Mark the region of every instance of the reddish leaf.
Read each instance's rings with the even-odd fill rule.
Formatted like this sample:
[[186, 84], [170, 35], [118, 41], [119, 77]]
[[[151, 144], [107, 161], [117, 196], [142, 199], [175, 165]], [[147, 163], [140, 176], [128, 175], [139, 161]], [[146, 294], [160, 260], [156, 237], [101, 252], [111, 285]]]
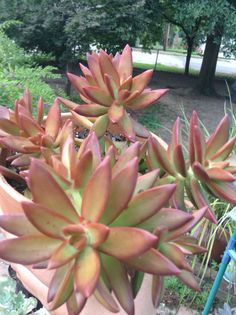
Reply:
[[72, 223], [69, 219], [64, 216], [41, 205], [36, 203], [25, 201], [24, 200], [21, 204], [24, 211], [27, 217], [32, 224], [42, 233], [50, 237], [60, 239], [64, 239], [63, 228], [69, 224], [73, 224]]
[[38, 230], [34, 227], [26, 217], [25, 215], [15, 214], [17, 215], [10, 215], [4, 214], [0, 216], [0, 227], [2, 228], [6, 231], [15, 235], [20, 236], [32, 234], [38, 234]]
[[108, 310], [113, 313], [115, 313], [119, 312], [119, 308], [115, 300], [106, 286], [104, 282], [100, 279], [99, 278], [96, 289], [94, 293], [95, 298], [97, 299], [99, 303], [100, 303]]
[[185, 261], [185, 257], [182, 251], [173, 243], [170, 243], [162, 242], [158, 248], [162, 254], [174, 263], [177, 267], [181, 269], [185, 269], [191, 272], [192, 272], [192, 269], [189, 264]]
[[140, 229], [128, 227], [112, 227], [107, 239], [99, 248], [101, 251], [107, 254], [118, 258], [119, 259], [126, 259], [130, 258], [134, 256], [140, 255], [156, 244], [157, 238], [152, 234], [148, 232], [144, 231]]
[[75, 189], [76, 188], [84, 189], [85, 185], [86, 186], [91, 175], [93, 170], [93, 158], [92, 153], [89, 149], [89, 151], [85, 152], [78, 161], [76, 167], [74, 182]]
[[133, 65], [132, 64], [132, 53], [131, 49], [129, 45], [126, 45], [120, 57], [119, 58], [118, 71], [120, 78], [120, 83], [122, 84], [125, 80], [131, 76], [132, 76]]
[[213, 155], [212, 155], [211, 159], [215, 161], [220, 161], [225, 160], [229, 156], [233, 149], [236, 141], [236, 136], [235, 136], [227, 142]]
[[206, 184], [213, 193], [214, 194], [220, 198], [230, 203], [235, 204], [236, 204], [236, 186], [232, 183], [216, 181], [212, 181]]
[[97, 118], [91, 129], [91, 130], [95, 132], [97, 137], [99, 138], [103, 136], [107, 130], [109, 121], [108, 116], [109, 115], [105, 114]]
[[231, 174], [231, 173], [226, 170], [219, 168], [210, 168], [206, 170], [206, 171], [209, 177], [214, 180], [224, 181], [228, 182], [232, 182], [236, 180], [236, 177]]
[[84, 87], [84, 91], [86, 95], [91, 101], [96, 103], [100, 105], [106, 106], [110, 106], [112, 104], [113, 100], [109, 94], [105, 91], [98, 87], [91, 86], [89, 87]]
[[161, 301], [163, 291], [164, 287], [164, 284], [163, 277], [154, 275], [156, 276], [153, 276], [152, 285], [152, 299], [153, 305], [157, 308], [159, 305]]
[[73, 291], [73, 274], [70, 266], [66, 265], [56, 270], [56, 271], [50, 283], [47, 300], [49, 302], [53, 301], [50, 305], [50, 310], [53, 310], [57, 308], [66, 302], [71, 295]]
[[200, 291], [200, 288], [193, 275], [189, 272], [185, 270], [182, 270], [180, 274], [176, 276], [180, 279], [178, 280], [180, 280], [189, 287], [193, 289], [193, 290]]
[[[112, 180], [111, 186], [111, 190], [109, 195], [108, 202], [107, 206], [102, 218], [102, 222], [106, 223], [106, 224], [111, 222], [127, 207], [130, 200], [133, 194], [137, 179], [138, 175], [138, 159], [139, 158], [135, 157], [125, 165], [125, 166], [120, 172], [116, 174]], [[127, 187], [124, 183], [130, 183]]]
[[149, 83], [152, 77], [153, 71], [154, 70], [146, 70], [146, 71], [137, 76], [133, 78], [132, 83], [131, 91], [133, 92], [137, 90], [141, 93]]
[[153, 231], [158, 227], [165, 229], [165, 228], [169, 230], [174, 230], [178, 228], [190, 220], [191, 220], [192, 216], [192, 215], [181, 210], [169, 208], [162, 208], [158, 213], [151, 217], [147, 220], [140, 224], [138, 227], [149, 231]]
[[132, 124], [132, 120], [129, 116], [129, 114], [125, 111], [124, 110], [124, 114], [123, 118], [118, 121], [118, 125], [122, 130], [124, 134], [128, 139], [129, 141], [134, 142], [136, 138], [135, 139], [134, 125]]
[[[8, 136], [0, 139], [0, 143], [5, 147], [15, 151], [23, 153], [27, 153], [36, 152], [40, 150], [40, 147], [36, 145], [34, 145], [31, 141], [26, 138], [15, 136]], [[30, 150], [28, 149], [27, 148], [27, 147], [31, 149]]]
[[156, 180], [158, 175], [159, 175], [159, 170], [154, 170], [138, 177], [135, 189], [134, 194], [135, 195], [140, 192], [144, 190], [146, 190], [152, 187], [154, 184]]
[[32, 159], [29, 174], [29, 184], [33, 197], [34, 202], [39, 203], [44, 206], [56, 212], [61, 215], [76, 221], [78, 220], [78, 216], [76, 211], [70, 200], [54, 178], [53, 175], [53, 171], [50, 172], [47, 166], [41, 161], [36, 159]]
[[131, 145], [131, 146], [127, 148], [123, 154], [119, 156], [117, 163], [115, 165], [112, 170], [112, 177], [114, 178], [126, 165], [126, 164], [134, 158], [138, 156], [140, 145], [140, 144], [141, 143], [137, 142]]
[[152, 274], [157, 275], [175, 275], [180, 273], [180, 270], [173, 263], [157, 250], [153, 248], [146, 252], [141, 255], [139, 255], [136, 257], [131, 258], [123, 260], [128, 264], [128, 265], [135, 269], [143, 271], [143, 272]]
[[84, 190], [82, 203], [81, 210], [82, 216], [88, 220], [96, 222], [100, 219], [106, 207], [110, 190], [111, 182], [111, 170], [109, 161], [109, 157], [106, 157], [101, 163], [95, 171]]
[[3, 240], [0, 243], [0, 256], [1, 258], [10, 262], [28, 265], [40, 262], [47, 260], [58, 247], [60, 245], [60, 241], [56, 240], [40, 234], [39, 235], [35, 235], [25, 236], [21, 236], [21, 237]]
[[76, 257], [79, 253], [79, 252], [75, 247], [71, 245], [66, 241], [65, 242], [64, 241], [53, 254], [50, 259], [48, 265], [48, 269], [54, 269], [62, 266], [66, 264]]
[[164, 206], [167, 204], [176, 187], [176, 186], [170, 184], [152, 188], [148, 190], [142, 192], [135, 196], [129, 204], [128, 208], [123, 212], [120, 215], [112, 224], [112, 226], [133, 226], [137, 225], [141, 223], [147, 219], [152, 216]]
[[48, 136], [49, 135], [55, 140], [60, 128], [61, 124], [61, 112], [59, 104], [57, 99], [55, 99], [55, 100], [48, 113], [48, 114], [45, 125], [45, 132]]
[[84, 297], [89, 297], [94, 291], [96, 287], [99, 278], [100, 270], [100, 258], [98, 254], [94, 249], [90, 247], [86, 247], [80, 254], [76, 262], [75, 267], [75, 285], [76, 291], [80, 292]]
[[187, 172], [186, 168], [185, 161], [181, 145], [177, 145], [174, 150], [173, 158], [177, 172], [181, 174], [184, 178], [185, 177], [187, 176]]
[[1, 130], [5, 131], [7, 133], [18, 136], [20, 132], [19, 129], [19, 127], [12, 121], [8, 119], [4, 118], [0, 118], [0, 126]]
[[195, 154], [194, 139], [193, 133], [194, 135], [194, 127], [197, 126], [198, 126], [198, 116], [196, 112], [197, 111], [193, 111], [190, 121], [189, 130], [189, 158], [190, 166], [195, 160]]
[[215, 154], [227, 141], [229, 136], [229, 129], [230, 125], [229, 116], [227, 115], [225, 115], [218, 125], [215, 131], [207, 141], [206, 146], [206, 154], [205, 158], [207, 159], [211, 159], [211, 156]]
[[84, 116], [93, 117], [97, 117], [106, 114], [108, 109], [107, 108], [107, 107], [96, 104], [86, 104], [84, 105], [79, 105], [74, 108], [74, 111], [79, 114]]
[[114, 258], [110, 256], [103, 256], [102, 263], [103, 267], [111, 285], [113, 291], [118, 300], [122, 307], [127, 313], [127, 314], [134, 315], [134, 304], [132, 292], [130, 284], [124, 264], [120, 263], [119, 261]]
[[124, 116], [124, 110], [125, 112], [123, 105], [120, 105], [115, 102], [114, 101], [111, 105], [111, 106], [108, 111], [108, 114], [109, 118], [112, 122], [113, 123], [118, 123]]
[[99, 53], [99, 58], [102, 74], [103, 72], [103, 77], [106, 73], [107, 74], [112, 77], [116, 85], [119, 86], [120, 84], [120, 80], [119, 75], [111, 60], [105, 52], [101, 49]]
[[168, 89], [157, 89], [159, 90], [145, 91], [141, 94], [133, 99], [133, 100], [126, 102], [126, 105], [132, 109], [134, 110], [138, 109], [142, 109], [154, 103], [158, 100], [164, 95], [168, 92]]
[[67, 303], [66, 303], [68, 314], [72, 315], [76, 315], [80, 314], [80, 313], [83, 309], [87, 301], [88, 300], [79, 293], [73, 292], [69, 298], [67, 299]]

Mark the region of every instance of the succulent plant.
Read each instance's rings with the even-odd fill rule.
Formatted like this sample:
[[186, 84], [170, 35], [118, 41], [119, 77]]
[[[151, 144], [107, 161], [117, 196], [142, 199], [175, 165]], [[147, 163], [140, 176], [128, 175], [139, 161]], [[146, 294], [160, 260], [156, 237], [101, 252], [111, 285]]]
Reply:
[[108, 124], [114, 125], [118, 125], [126, 137], [131, 141], [135, 141], [135, 134], [142, 136], [147, 137], [148, 133], [143, 126], [134, 121], [129, 115], [126, 110], [133, 110], [145, 108], [160, 99], [168, 90], [166, 89], [151, 90], [146, 88], [151, 79], [153, 70], [148, 70], [141, 74], [133, 78], [132, 75], [133, 69], [131, 48], [127, 45], [121, 54], [117, 53], [114, 58], [101, 49], [99, 53], [93, 53], [87, 55], [88, 68], [81, 64], [80, 67], [85, 77], [80, 77], [68, 72], [68, 77], [75, 89], [77, 90], [85, 104], [79, 105], [62, 98], [58, 98], [64, 105], [71, 109], [75, 120], [79, 120], [79, 125], [83, 121], [86, 127], [90, 125], [87, 119], [81, 117], [81, 116], [97, 118], [92, 128], [96, 132], [98, 136], [102, 136], [108, 128]]
[[185, 158], [184, 151], [180, 138], [181, 134], [180, 119], [178, 118], [173, 126], [171, 142], [166, 149], [157, 139], [153, 137], [149, 139], [147, 162], [150, 169], [161, 168], [161, 177], [158, 181], [158, 184], [169, 183], [175, 183], [177, 187], [172, 199], [171, 203], [173, 207], [184, 209], [186, 194], [195, 207], [199, 208], [207, 206], [206, 217], [213, 222], [217, 223], [213, 209], [210, 206], [206, 193], [209, 193], [231, 203], [236, 204], [236, 186], [234, 185], [236, 169], [230, 162], [229, 157], [233, 149], [236, 140], [236, 136], [229, 140], [229, 118], [227, 115], [221, 120], [213, 134], [206, 140], [200, 128], [197, 113], [193, 112], [190, 123], [189, 130], [189, 141], [188, 158]]
[[17, 237], [0, 241], [0, 257], [8, 261], [43, 268], [56, 269], [49, 288], [48, 300], [53, 310], [66, 302], [69, 314], [79, 313], [85, 305], [87, 298], [94, 294], [97, 299], [112, 312], [118, 311], [119, 307], [110, 292], [112, 290], [123, 309], [129, 314], [134, 314], [134, 296], [139, 289], [133, 285], [134, 279], [130, 280], [129, 271], [133, 270], [136, 275], [147, 273], [154, 274], [154, 279], [168, 275], [175, 275], [196, 289], [196, 283], [189, 277], [191, 269], [183, 256], [204, 251], [201, 247], [197, 246], [193, 238], [183, 236], [201, 218], [207, 208], [199, 210], [193, 215], [173, 208], [164, 208], [175, 189], [175, 184], [152, 187], [159, 172], [155, 170], [143, 175], [138, 174], [138, 159], [139, 143], [134, 143], [115, 161], [109, 151], [103, 159], [100, 152], [99, 143], [94, 133], [91, 133], [76, 153], [72, 136], [68, 137], [62, 148], [61, 155], [52, 158], [52, 167], [38, 159], [33, 158], [28, 172], [23, 172], [32, 194], [32, 201], [21, 202], [25, 215], [1, 215], [0, 226]]
[[11, 165], [17, 167], [24, 167], [29, 165], [30, 161], [30, 157], [39, 157], [43, 153], [47, 158], [51, 154], [56, 153], [60, 145], [66, 137], [71, 131], [72, 127], [70, 121], [62, 122], [60, 107], [58, 102], [56, 99], [49, 111], [46, 119], [44, 122], [44, 105], [42, 97], [39, 100], [37, 108], [37, 118], [33, 117], [31, 96], [29, 91], [26, 90], [23, 97], [15, 102], [15, 109], [12, 111], [2, 107], [0, 111], [0, 146], [14, 152], [13, 156], [7, 158], [12, 161]]

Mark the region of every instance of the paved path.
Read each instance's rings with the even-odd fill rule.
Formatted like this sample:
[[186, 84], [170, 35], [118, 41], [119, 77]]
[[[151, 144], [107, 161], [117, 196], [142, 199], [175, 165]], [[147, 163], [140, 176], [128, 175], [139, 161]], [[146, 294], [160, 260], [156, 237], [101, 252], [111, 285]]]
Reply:
[[[186, 57], [181, 55], [172, 55], [169, 53], [165, 53], [164, 51], [160, 51], [158, 56], [158, 60], [157, 62], [163, 65], [176, 67], [182, 69], [184, 69]], [[133, 61], [136, 62], [151, 64], [155, 64], [156, 57], [156, 53], [153, 52], [149, 53], [143, 52], [140, 50], [133, 49]], [[216, 73], [236, 74], [236, 60], [226, 60], [218, 59], [216, 71]], [[190, 69], [196, 70], [200, 70], [202, 61], [202, 58], [192, 56], [190, 63]]]

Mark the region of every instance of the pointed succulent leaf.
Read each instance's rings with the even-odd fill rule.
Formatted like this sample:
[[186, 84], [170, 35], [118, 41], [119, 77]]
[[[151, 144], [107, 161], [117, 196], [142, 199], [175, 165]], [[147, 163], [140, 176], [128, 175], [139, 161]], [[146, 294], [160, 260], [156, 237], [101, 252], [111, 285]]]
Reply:
[[211, 159], [211, 156], [215, 154], [227, 141], [229, 136], [229, 129], [230, 125], [229, 116], [227, 115], [225, 115], [218, 125], [215, 131], [207, 141], [206, 146], [206, 153], [205, 158], [207, 159]]
[[194, 130], [195, 126], [198, 126], [198, 116], [196, 112], [197, 111], [193, 111], [190, 121], [189, 130], [189, 158], [190, 166], [195, 160], [195, 154], [194, 137]]
[[174, 149], [173, 155], [173, 159], [175, 164], [175, 167], [178, 173], [179, 173], [184, 177], [188, 176], [187, 175], [187, 173], [185, 161], [181, 145], [177, 145]]
[[229, 171], [219, 168], [208, 168], [206, 171], [210, 179], [217, 180], [225, 182], [232, 182], [236, 180], [236, 177], [232, 175]]
[[115, 295], [117, 298], [122, 307], [127, 313], [127, 314], [134, 315], [134, 304], [132, 292], [130, 284], [124, 264], [121, 263], [116, 259], [110, 256], [103, 255], [102, 264], [105, 270], [105, 272], [108, 278]]
[[119, 75], [116, 69], [112, 63], [112, 62], [108, 55], [102, 50], [100, 50], [99, 57], [100, 64], [102, 73], [103, 73], [103, 77], [106, 73], [107, 74], [112, 77], [112, 78], [117, 86], [121, 85], [120, 84], [120, 80]]
[[176, 174], [176, 172], [173, 167], [170, 161], [169, 160], [168, 155], [166, 150], [156, 138], [155, 140], [152, 136], [152, 138], [150, 138], [150, 146], [151, 146], [156, 159], [161, 168], [167, 172], [169, 174], [175, 176]]
[[61, 112], [59, 104], [57, 99], [55, 99], [55, 100], [48, 113], [48, 114], [45, 125], [45, 132], [48, 136], [49, 135], [55, 140], [60, 128], [61, 124]]
[[75, 209], [72, 204], [72, 203], [60, 186], [54, 178], [52, 174], [49, 170], [49, 168], [45, 167], [44, 163], [36, 159], [32, 159], [29, 174], [30, 174], [29, 183], [30, 188], [32, 193], [34, 202], [39, 203], [44, 206], [56, 212], [61, 215], [76, 221], [78, 220], [78, 216]]
[[142, 254], [132, 258], [126, 259], [123, 261], [133, 268], [148, 273], [156, 275], [175, 275], [180, 273], [180, 271], [174, 263], [173, 263], [156, 249], [153, 248]]
[[152, 234], [143, 230], [131, 227], [114, 227], [110, 229], [110, 232], [106, 240], [99, 248], [103, 252], [107, 254], [118, 258], [119, 259], [127, 259], [135, 256], [140, 255], [156, 244], [157, 238]]
[[139, 142], [135, 142], [135, 143], [128, 147], [123, 154], [119, 156], [117, 163], [115, 165], [112, 170], [112, 174], [113, 178], [122, 170], [129, 161], [138, 156], [139, 151], [140, 147], [140, 143]]
[[172, 231], [165, 236], [165, 241], [169, 241], [177, 238], [188, 232], [202, 219], [206, 212], [208, 207], [204, 207], [200, 209], [193, 212], [192, 215], [192, 219], [187, 222], [181, 226], [177, 229]]
[[174, 149], [179, 145], [180, 141], [180, 129], [181, 127], [180, 122], [180, 118], [178, 117], [175, 122], [173, 126], [172, 131], [171, 141], [168, 147], [168, 154], [171, 159], [175, 161], [173, 158]]
[[134, 194], [135, 195], [140, 192], [144, 190], [150, 189], [154, 184], [159, 174], [159, 170], [154, 170], [138, 177], [135, 189]]
[[64, 235], [62, 229], [69, 224], [73, 223], [72, 222], [64, 216], [63, 216], [59, 214], [55, 211], [53, 211], [39, 204], [31, 202], [25, 201], [21, 203], [26, 216], [33, 225], [42, 233], [50, 237], [58, 239], [64, 239]]
[[178, 268], [187, 270], [191, 272], [192, 272], [192, 269], [190, 265], [185, 261], [185, 257], [182, 251], [173, 243], [170, 243], [162, 242], [158, 248], [162, 254], [174, 263]]
[[132, 124], [132, 127], [136, 136], [138, 137], [145, 138], [145, 139], [149, 137], [150, 137], [150, 132], [140, 123], [135, 120], [130, 116], [126, 113]]
[[190, 186], [192, 195], [194, 199], [194, 201], [197, 207], [201, 208], [206, 206], [208, 207], [205, 215], [206, 217], [207, 218], [215, 224], [217, 223], [217, 219], [216, 218], [213, 210], [210, 206], [206, 196], [201, 186], [195, 178], [191, 178], [190, 181]]
[[70, 178], [74, 178], [75, 174], [75, 173], [76, 153], [74, 141], [72, 135], [69, 135], [63, 144], [61, 151], [61, 161], [68, 171]]
[[129, 76], [121, 85], [119, 90], [126, 90], [130, 91], [131, 88], [133, 83], [133, 79], [132, 76]]
[[88, 65], [93, 77], [96, 81], [99, 87], [105, 90], [106, 92], [107, 88], [104, 82], [103, 75], [101, 71], [100, 62], [99, 64], [98, 56], [95, 54], [91, 54], [93, 55], [88, 54], [87, 57], [87, 59]]
[[[106, 224], [111, 222], [127, 207], [130, 200], [133, 194], [137, 179], [138, 175], [138, 159], [139, 158], [135, 157], [125, 165], [125, 166], [112, 180], [111, 184], [111, 188], [106, 209], [104, 213], [103, 212], [102, 222], [106, 223]], [[127, 186], [123, 183], [129, 183]]]
[[102, 157], [101, 156], [101, 152], [100, 147], [97, 136], [96, 136], [95, 132], [90, 132], [90, 133], [87, 138], [83, 141], [78, 152], [78, 158], [80, 158], [85, 152], [90, 151], [92, 152], [93, 160], [93, 169], [95, 169], [101, 162]]
[[163, 278], [162, 276], [155, 275], [154, 277], [153, 275], [152, 286], [152, 299], [153, 305], [157, 308], [159, 305], [161, 301], [163, 291], [164, 287], [164, 283]]
[[144, 276], [144, 272], [138, 271], [136, 271], [134, 277], [131, 278], [132, 290], [134, 298], [136, 297], [140, 289], [143, 282]]
[[133, 92], [137, 90], [141, 93], [149, 83], [152, 77], [153, 71], [154, 70], [146, 70], [145, 72], [141, 73], [141, 74], [134, 77], [132, 81], [132, 85], [131, 90]]
[[132, 62], [132, 53], [131, 49], [129, 45], [126, 45], [122, 53], [119, 58], [118, 68], [118, 72], [120, 77], [121, 83], [120, 81], [121, 85], [125, 80], [131, 76], [132, 76], [133, 67]]
[[196, 244], [188, 242], [189, 241], [184, 241], [183, 239], [183, 241], [180, 239], [175, 241], [175, 245], [179, 246], [183, 252], [183, 250], [185, 250], [189, 251], [187, 252], [193, 254], [198, 254], [202, 253], [207, 252], [207, 249], [200, 246]]
[[108, 115], [108, 113], [97, 118], [91, 129], [91, 130], [95, 132], [98, 138], [102, 137], [106, 132], [108, 127], [109, 122]]
[[81, 293], [84, 297], [89, 297], [94, 291], [96, 287], [99, 277], [101, 265], [100, 260], [100, 258], [96, 250], [95, 250], [91, 247], [86, 247], [80, 254], [78, 258], [77, 259], [75, 266], [75, 287], [76, 291]]
[[68, 298], [66, 303], [68, 314], [72, 315], [76, 315], [80, 314], [80, 313], [83, 309], [84, 308], [87, 301], [87, 298], [83, 297], [82, 294], [75, 292], [73, 292], [69, 298]]
[[110, 75], [106, 74], [104, 74], [104, 79], [105, 83], [107, 86], [107, 88], [111, 97], [114, 99], [118, 97], [118, 90], [119, 84], [117, 85], [114, 80]]
[[210, 182], [210, 179], [206, 171], [202, 165], [197, 161], [193, 163], [192, 168], [194, 173], [197, 178], [198, 179], [203, 182], [206, 183]]
[[141, 223], [147, 219], [152, 216], [164, 206], [167, 204], [176, 187], [175, 185], [165, 185], [151, 188], [136, 195], [133, 199], [129, 204], [128, 208], [123, 212], [120, 215], [112, 224], [112, 226], [133, 226], [137, 225]]
[[78, 92], [83, 94], [84, 93], [83, 88], [86, 86], [88, 86], [88, 83], [86, 79], [82, 77], [77, 76], [71, 73], [67, 73], [67, 76], [70, 81], [72, 85]]
[[52, 302], [50, 305], [50, 310], [53, 310], [64, 304], [71, 295], [73, 291], [73, 274], [71, 269], [72, 268], [67, 265], [57, 269], [50, 283], [47, 299], [48, 302]]
[[[36, 145], [34, 145], [31, 141], [26, 138], [15, 136], [8, 136], [0, 139], [0, 144], [5, 147], [15, 151], [23, 153], [27, 153], [36, 152], [40, 150], [40, 147]], [[31, 149], [32, 150], [27, 150], [27, 147]]]
[[194, 126], [193, 131], [193, 140], [195, 155], [195, 161], [198, 161], [199, 163], [203, 163], [205, 154], [205, 141], [203, 137], [202, 133], [199, 127], [198, 126]]
[[20, 132], [19, 127], [18, 128], [17, 124], [10, 120], [5, 118], [0, 118], [0, 129], [12, 135], [19, 136]]
[[111, 182], [111, 170], [109, 161], [109, 157], [106, 157], [97, 168], [92, 176], [89, 181], [83, 192], [83, 197], [81, 209], [82, 216], [88, 220], [96, 222], [101, 218], [103, 213], [105, 210], [107, 203], [110, 190]]
[[178, 280], [180, 280], [189, 287], [193, 289], [193, 290], [200, 291], [200, 288], [196, 280], [192, 274], [191, 272], [184, 270], [182, 270], [180, 274], [176, 276], [180, 279]]
[[66, 241], [65, 242], [64, 241], [53, 254], [50, 258], [48, 265], [48, 269], [54, 269], [62, 266], [66, 264], [76, 257], [77, 256], [79, 252], [75, 247], [71, 245]]
[[47, 260], [57, 248], [60, 244], [60, 240], [56, 240], [40, 234], [37, 235], [35, 234], [28, 236], [23, 236], [16, 238], [8, 239], [0, 241], [0, 256], [1, 258], [10, 262], [28, 265], [34, 264], [43, 261]]
[[192, 215], [181, 210], [169, 208], [162, 208], [158, 213], [151, 217], [150, 218], [139, 225], [137, 226], [139, 227], [146, 230], [151, 231], [155, 231], [153, 230], [157, 227], [161, 227], [164, 229], [174, 230], [178, 228], [190, 220], [191, 220], [192, 216]]
[[104, 106], [96, 104], [94, 104], [90, 103], [92, 104], [77, 105], [74, 109], [75, 112], [81, 115], [88, 117], [97, 117], [106, 114], [108, 109]]
[[122, 130], [124, 134], [128, 139], [129, 141], [134, 142], [135, 140], [135, 132], [134, 127], [136, 127], [132, 124], [132, 120], [128, 113], [125, 110], [124, 113], [123, 118], [120, 119], [117, 124]]
[[101, 304], [109, 311], [113, 313], [118, 313], [119, 311], [119, 307], [116, 302], [112, 295], [101, 278], [100, 278], [97, 284], [96, 289], [94, 292], [94, 295], [95, 297], [98, 301]]
[[105, 91], [98, 87], [95, 87], [92, 86], [88, 87], [84, 87], [84, 89], [83, 89], [87, 97], [88, 98], [93, 102], [100, 105], [105, 106], [109, 106], [112, 104], [113, 100], [111, 96]]
[[44, 131], [40, 126], [37, 121], [31, 118], [30, 117], [23, 114], [20, 114], [19, 116], [21, 127], [25, 132], [27, 135], [32, 137], [36, 136], [40, 133], [44, 134]]
[[34, 234], [38, 234], [38, 230], [34, 227], [26, 217], [26, 216], [22, 214], [10, 215], [4, 214], [0, 216], [0, 227], [4, 229], [6, 231], [12, 234], [19, 236]]
[[185, 201], [185, 181], [182, 179], [176, 179], [175, 183], [176, 185], [176, 189], [170, 200], [170, 203], [171, 207], [178, 209], [186, 210]]
[[236, 141], [236, 136], [235, 136], [223, 145], [215, 154], [211, 156], [211, 159], [214, 161], [221, 161], [227, 159], [232, 152], [233, 149]]
[[136, 97], [134, 99], [127, 102], [126, 101], [126, 106], [127, 106], [134, 110], [138, 109], [142, 109], [145, 108], [154, 103], [158, 100], [164, 95], [168, 92], [168, 89], [157, 89], [159, 90], [145, 91], [143, 93]]
[[230, 203], [235, 204], [236, 204], [236, 186], [232, 183], [216, 181], [212, 181], [206, 184], [213, 193], [214, 194], [220, 198]]
[[123, 106], [118, 104], [115, 102], [113, 102], [110, 107], [108, 111], [108, 115], [110, 120], [111, 120], [112, 123], [117, 123], [124, 117], [124, 113], [125, 111]]
[[84, 189], [85, 185], [86, 186], [91, 175], [93, 170], [93, 158], [92, 153], [89, 149], [89, 151], [85, 152], [78, 161], [76, 167], [76, 169], [74, 181], [74, 187], [77, 188]]

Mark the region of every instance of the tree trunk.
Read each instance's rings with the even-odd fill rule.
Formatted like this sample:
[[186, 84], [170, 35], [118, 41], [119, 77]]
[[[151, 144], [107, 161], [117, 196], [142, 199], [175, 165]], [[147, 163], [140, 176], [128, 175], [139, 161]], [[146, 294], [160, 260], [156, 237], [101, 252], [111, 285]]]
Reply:
[[216, 35], [212, 34], [207, 36], [207, 38], [205, 50], [201, 67], [200, 74], [199, 73], [198, 87], [201, 93], [207, 95], [215, 94], [214, 82], [214, 78], [216, 69], [217, 62], [219, 50], [220, 49], [221, 39], [216, 42], [215, 41], [215, 36]]
[[170, 29], [170, 23], [166, 23], [164, 27], [164, 32], [163, 45], [163, 49], [165, 52], [168, 48], [169, 35]]
[[[68, 78], [67, 76], [66, 86], [65, 88], [65, 92], [67, 96], [71, 96], [71, 83], [69, 79]], [[66, 73], [71, 72], [73, 72], [73, 63], [68, 62], [66, 66]]]
[[185, 67], [185, 75], [189, 75], [189, 71], [190, 61], [193, 49], [194, 39], [195, 38], [188, 38], [187, 41], [187, 45], [188, 45], [187, 49], [187, 53]]

